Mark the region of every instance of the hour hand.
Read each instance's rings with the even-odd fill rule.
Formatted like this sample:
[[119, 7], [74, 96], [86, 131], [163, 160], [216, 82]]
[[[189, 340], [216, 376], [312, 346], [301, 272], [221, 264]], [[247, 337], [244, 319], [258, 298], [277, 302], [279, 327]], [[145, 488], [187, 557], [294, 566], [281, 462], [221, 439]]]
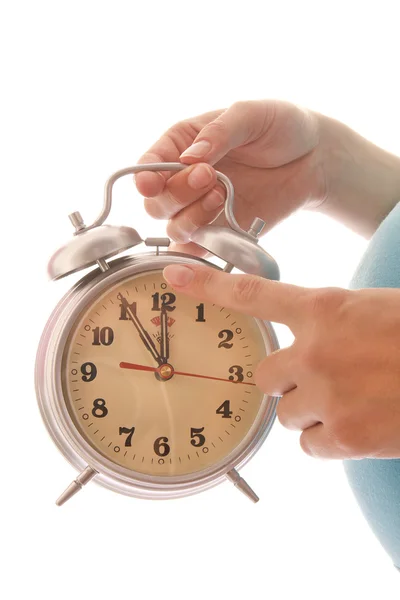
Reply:
[[163, 360], [154, 343], [150, 335], [145, 329], [139, 319], [137, 315], [136, 308], [136, 303], [131, 306], [126, 299], [120, 292], [117, 297], [120, 301], [124, 308], [129, 318], [132, 322], [137, 330], [140, 338], [143, 343], [148, 350], [159, 365], [163, 364]]
[[168, 314], [165, 306], [161, 308], [161, 316], [160, 314], [161, 322], [161, 331], [160, 350], [162, 359], [164, 363], [167, 363], [169, 358], [169, 349], [168, 326]]

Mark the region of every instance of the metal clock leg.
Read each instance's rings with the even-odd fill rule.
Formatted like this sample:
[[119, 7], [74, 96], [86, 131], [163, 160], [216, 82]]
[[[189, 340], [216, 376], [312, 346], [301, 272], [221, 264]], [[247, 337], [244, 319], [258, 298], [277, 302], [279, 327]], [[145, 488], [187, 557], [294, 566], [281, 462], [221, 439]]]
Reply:
[[233, 469], [227, 473], [226, 476], [229, 480], [233, 482], [235, 486], [242, 492], [251, 500], [255, 503], [259, 501], [259, 498], [252, 489], [247, 483], [239, 474], [236, 470], [237, 469]]
[[98, 472], [89, 466], [82, 471], [79, 475], [68, 487], [60, 496], [57, 500], [56, 503], [57, 506], [61, 506], [74, 495], [83, 488], [83, 486], [89, 482]]

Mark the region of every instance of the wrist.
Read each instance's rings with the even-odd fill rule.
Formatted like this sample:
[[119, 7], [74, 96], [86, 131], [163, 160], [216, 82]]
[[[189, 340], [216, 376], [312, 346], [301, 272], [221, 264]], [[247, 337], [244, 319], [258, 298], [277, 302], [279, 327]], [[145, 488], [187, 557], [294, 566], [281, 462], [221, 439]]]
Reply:
[[400, 200], [400, 158], [378, 147], [358, 134], [346, 125], [325, 116], [319, 115], [321, 136], [320, 140], [322, 159], [325, 169], [327, 192], [325, 201], [318, 205], [315, 209], [340, 221], [364, 237], [370, 238], [382, 221]]

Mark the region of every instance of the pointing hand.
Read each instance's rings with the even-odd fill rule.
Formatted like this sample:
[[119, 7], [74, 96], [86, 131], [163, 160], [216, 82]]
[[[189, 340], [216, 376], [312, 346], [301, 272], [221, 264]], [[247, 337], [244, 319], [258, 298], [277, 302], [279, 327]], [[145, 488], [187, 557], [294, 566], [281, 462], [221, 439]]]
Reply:
[[322, 458], [391, 458], [400, 456], [400, 290], [388, 288], [376, 289], [347, 290], [339, 288], [306, 288], [247, 275], [231, 275], [209, 267], [169, 265], [164, 271], [164, 277], [176, 290], [202, 301], [209, 301], [264, 320], [286, 324], [292, 331], [296, 339], [292, 346], [276, 351], [261, 361], [255, 374], [256, 385], [266, 394], [281, 396], [277, 411], [278, 420], [287, 428], [301, 431], [300, 444], [305, 453]]

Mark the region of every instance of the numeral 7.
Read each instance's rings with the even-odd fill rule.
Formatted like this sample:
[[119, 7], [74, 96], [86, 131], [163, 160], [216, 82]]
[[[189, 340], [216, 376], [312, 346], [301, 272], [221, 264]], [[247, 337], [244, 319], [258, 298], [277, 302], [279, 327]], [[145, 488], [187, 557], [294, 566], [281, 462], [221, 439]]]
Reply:
[[124, 427], [120, 427], [119, 430], [119, 435], [125, 434], [129, 434], [127, 437], [125, 441], [125, 447], [131, 447], [132, 444], [131, 443], [132, 437], [135, 431], [135, 427], [129, 428]]

